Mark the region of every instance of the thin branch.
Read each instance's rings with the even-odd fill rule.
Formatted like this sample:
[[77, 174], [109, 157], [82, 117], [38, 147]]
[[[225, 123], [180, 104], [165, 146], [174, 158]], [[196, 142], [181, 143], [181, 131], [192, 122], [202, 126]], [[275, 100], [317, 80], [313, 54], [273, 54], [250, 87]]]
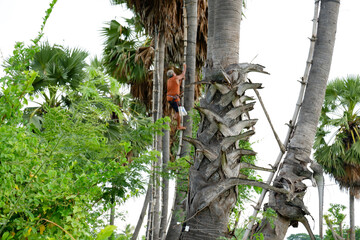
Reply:
[[[286, 152], [286, 148], [285, 147], [278, 136], [278, 135], [275, 130], [272, 123], [269, 115], [267, 111], [260, 95], [258, 90], [257, 89], [253, 89], [256, 94], [264, 112], [271, 128], [273, 132], [275, 138], [277, 142], [282, 153], [284, 153]], [[251, 83], [252, 83], [250, 79], [247, 80]]]
[[39, 222], [43, 220], [52, 224], [53, 224], [58, 227], [68, 235], [72, 238], [71, 239], [75, 240], [75, 238], [67, 231], [63, 228], [57, 224], [56, 223], [44, 218], [43, 218], [39, 220]]

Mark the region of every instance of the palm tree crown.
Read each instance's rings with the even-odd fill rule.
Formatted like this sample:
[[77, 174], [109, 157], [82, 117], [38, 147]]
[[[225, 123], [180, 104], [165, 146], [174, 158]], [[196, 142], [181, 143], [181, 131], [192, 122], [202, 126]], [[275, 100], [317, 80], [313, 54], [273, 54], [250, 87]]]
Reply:
[[331, 174], [340, 185], [341, 188], [345, 188], [350, 190], [351, 195], [360, 195], [360, 136], [359, 132], [360, 120], [360, 76], [351, 76], [345, 79], [336, 79], [330, 82], [326, 90], [325, 98], [320, 119], [320, 126], [317, 133], [314, 145], [315, 153], [315, 159], [324, 167], [325, 171]]

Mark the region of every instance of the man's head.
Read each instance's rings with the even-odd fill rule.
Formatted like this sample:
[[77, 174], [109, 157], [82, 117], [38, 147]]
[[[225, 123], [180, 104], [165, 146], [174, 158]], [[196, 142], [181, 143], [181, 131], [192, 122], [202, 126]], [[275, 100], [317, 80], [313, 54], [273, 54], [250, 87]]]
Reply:
[[167, 73], [167, 77], [170, 78], [176, 75], [173, 70], [168, 70]]

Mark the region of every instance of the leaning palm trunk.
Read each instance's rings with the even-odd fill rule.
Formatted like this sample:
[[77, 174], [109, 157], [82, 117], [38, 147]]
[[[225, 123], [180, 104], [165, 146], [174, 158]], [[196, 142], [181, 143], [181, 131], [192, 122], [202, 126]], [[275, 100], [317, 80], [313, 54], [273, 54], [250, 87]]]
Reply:
[[263, 234], [265, 239], [284, 239], [289, 225], [296, 226], [300, 220], [307, 228], [311, 232], [305, 217], [306, 214], [310, 214], [307, 210], [303, 202], [303, 197], [306, 190], [306, 186], [301, 180], [313, 178], [312, 172], [307, 168], [310, 164], [315, 176], [321, 169], [318, 165], [310, 160], [310, 155], [322, 106], [331, 63], [334, 46], [337, 21], [340, 1], [328, 0], [322, 0], [319, 17], [318, 32], [314, 51], [313, 64], [311, 68], [303, 102], [300, 112], [298, 121], [295, 127], [294, 134], [290, 141], [287, 154], [276, 178], [273, 186], [289, 189], [291, 194], [287, 195], [270, 192], [270, 198], [267, 207], [273, 208], [279, 214], [274, 222], [275, 226], [273, 229], [267, 221], [261, 221], [266, 224], [261, 226], [257, 230]]
[[[298, 98], [294, 112], [283, 144], [286, 150], [288, 145], [290, 137], [293, 131], [293, 128], [298, 118], [298, 116], [303, 99], [306, 85], [308, 80], [309, 72], [311, 67], [313, 56], [318, 24], [319, 4], [319, 0], [314, 0], [315, 3], [313, 21], [312, 35], [310, 39], [310, 46], [304, 74], [302, 78], [301, 85]], [[258, 213], [264, 201], [267, 190], [263, 189], [260, 196], [258, 201], [255, 207], [249, 224], [248, 224], [242, 239], [244, 240], [248, 239], [251, 230], [255, 222]], [[323, 198], [324, 182], [320, 183], [318, 187], [319, 193], [319, 235], [322, 240], [323, 210]], [[280, 149], [278, 156], [273, 166], [274, 169], [278, 169], [279, 166], [285, 152], [283, 149]], [[275, 175], [275, 172], [269, 174], [268, 178], [266, 183], [271, 184]], [[323, 176], [319, 179], [323, 181]]]
[[149, 184], [147, 189], [143, 205], [142, 210], [140, 214], [139, 219], [136, 226], [133, 234], [131, 240], [136, 240], [140, 231], [144, 218], [146, 213], [147, 207], [148, 207], [151, 195], [151, 188], [150, 184]]

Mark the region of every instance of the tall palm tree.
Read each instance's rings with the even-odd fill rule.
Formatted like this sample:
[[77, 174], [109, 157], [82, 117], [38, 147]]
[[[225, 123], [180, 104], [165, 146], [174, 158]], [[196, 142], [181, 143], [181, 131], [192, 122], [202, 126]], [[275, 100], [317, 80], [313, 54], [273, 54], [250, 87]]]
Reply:
[[360, 123], [360, 76], [350, 76], [344, 79], [335, 79], [329, 83], [326, 90], [325, 99], [322, 109], [320, 120], [320, 126], [317, 133], [314, 148], [316, 150], [314, 155], [317, 162], [323, 166], [325, 171], [331, 175], [339, 183], [340, 187], [348, 190], [350, 199], [350, 223], [351, 239], [355, 239], [354, 210], [354, 196], [360, 197], [360, 137], [359, 133]]
[[113, 20], [108, 23], [108, 27], [102, 28], [102, 33], [105, 38], [104, 56], [103, 61], [108, 73], [120, 82], [130, 85], [130, 92], [134, 98], [138, 99], [146, 106], [147, 110], [151, 110], [152, 82], [153, 74], [150, 68], [152, 67], [155, 53], [153, 43], [150, 38], [146, 38], [134, 30], [137, 22], [129, 19], [128, 22], [132, 24], [130, 27], [123, 26], [118, 21]]
[[[183, 225], [183, 230], [180, 239], [217, 239], [221, 237], [227, 237], [229, 233], [228, 228], [229, 215], [237, 199], [237, 185], [241, 182], [240, 178], [247, 178], [239, 172], [245, 165], [242, 156], [256, 154], [252, 151], [239, 149], [238, 140], [247, 140], [255, 131], [249, 130], [256, 122], [255, 118], [250, 120], [247, 113], [253, 109], [254, 102], [245, 102], [249, 99], [245, 95], [245, 90], [260, 88], [261, 84], [253, 84], [245, 81], [248, 72], [263, 72], [263, 66], [252, 64], [238, 64], [239, 54], [239, 37], [242, 1], [209, 1], [209, 12], [215, 13], [209, 19], [209, 29], [213, 29], [213, 36], [207, 36], [213, 40], [213, 47], [209, 48], [205, 82], [207, 83], [205, 96], [200, 102], [200, 107], [196, 108], [201, 114], [201, 121], [196, 139], [184, 138], [196, 147], [196, 155], [189, 172], [189, 190], [187, 200], [186, 218]], [[231, 29], [225, 26], [231, 18], [232, 25]]]
[[[309, 214], [303, 202], [303, 196], [305, 195], [306, 185], [301, 180], [311, 178], [314, 171], [314, 178], [317, 174], [321, 174], [321, 167], [310, 159], [310, 155], [314, 141], [325, 93], [335, 43], [335, 39], [340, 1], [322, 0], [319, 15], [318, 27], [312, 63], [305, 92], [298, 119], [288, 146], [287, 152], [278, 174], [274, 181], [274, 186], [291, 190], [287, 195], [270, 191], [268, 207], [274, 208], [278, 215], [274, 221], [274, 225], [264, 219], [261, 226], [257, 227], [257, 232], [261, 232], [266, 239], [274, 239], [279, 240], [284, 238], [289, 226], [296, 226], [299, 221], [307, 225], [309, 233], [311, 230], [304, 215]], [[309, 164], [312, 170], [308, 170]]]
[[[133, 9], [148, 33], [154, 38], [158, 38], [160, 44], [157, 52], [159, 52], [161, 57], [157, 68], [160, 70], [160, 84], [159, 82], [160, 89], [154, 92], [157, 96], [153, 99], [167, 99], [161, 96], [167, 93], [163, 90], [161, 90], [161, 85], [165, 85], [166, 79], [162, 78], [164, 62], [168, 64], [176, 64], [180, 63], [184, 54], [183, 47], [183, 31], [184, 27], [182, 15], [183, 11], [183, 1], [179, 0], [167, 1], [156, 1], [150, 0], [146, 1], [128, 0], [112, 0], [114, 4], [126, 3], [129, 8]], [[206, 19], [206, 14], [207, 4], [204, 0], [197, 3], [201, 6], [198, 15], [202, 18], [198, 27], [200, 30], [197, 35], [195, 32], [195, 40], [197, 36], [202, 41], [198, 41], [197, 48], [197, 66], [202, 66], [206, 56], [206, 39], [207, 23], [202, 19]], [[167, 102], [162, 101], [161, 108], [156, 112], [160, 112], [164, 108], [164, 114], [168, 115], [169, 114]], [[148, 95], [148, 103], [150, 103], [153, 98], [151, 92]], [[167, 224], [163, 221], [162, 227]], [[163, 148], [167, 148], [166, 143]], [[188, 98], [194, 98], [192, 95]], [[164, 220], [167, 218], [163, 215]], [[163, 228], [161, 232], [165, 232]], [[192, 42], [196, 42], [194, 39]], [[163, 89], [167, 89], [164, 86]], [[155, 93], [161, 93], [158, 95]]]

